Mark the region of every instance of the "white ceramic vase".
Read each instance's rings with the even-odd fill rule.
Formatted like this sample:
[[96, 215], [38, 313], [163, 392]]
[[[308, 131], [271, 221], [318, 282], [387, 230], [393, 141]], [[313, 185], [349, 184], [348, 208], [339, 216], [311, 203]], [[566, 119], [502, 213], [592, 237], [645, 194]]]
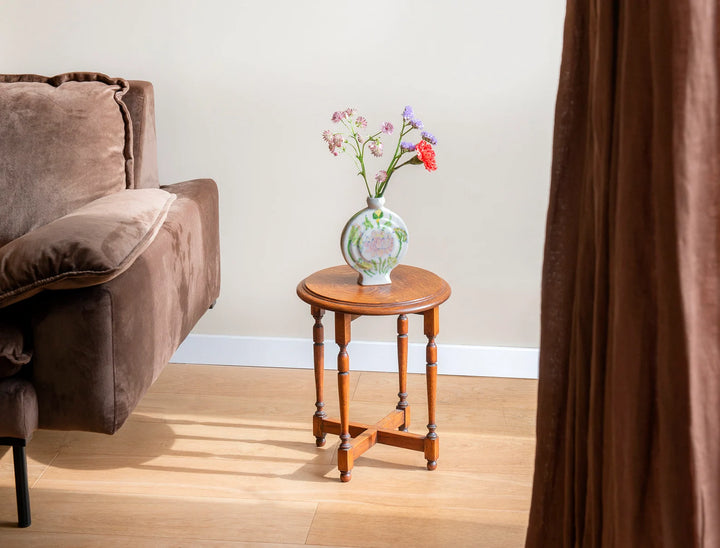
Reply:
[[391, 284], [390, 272], [398, 264], [407, 251], [408, 239], [407, 227], [399, 215], [384, 207], [385, 197], [374, 198], [368, 197], [367, 202], [368, 207], [354, 214], [344, 227], [341, 237], [341, 247], [344, 258], [348, 264], [360, 274], [358, 282], [362, 286]]

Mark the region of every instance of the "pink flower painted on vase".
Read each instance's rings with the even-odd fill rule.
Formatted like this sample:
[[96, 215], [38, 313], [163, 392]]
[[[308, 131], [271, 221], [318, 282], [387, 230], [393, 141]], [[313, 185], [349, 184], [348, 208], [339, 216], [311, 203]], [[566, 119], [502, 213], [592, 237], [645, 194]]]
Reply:
[[394, 239], [391, 233], [387, 231], [375, 229], [365, 234], [363, 241], [362, 254], [364, 258], [369, 260], [386, 257], [392, 253], [394, 245]]

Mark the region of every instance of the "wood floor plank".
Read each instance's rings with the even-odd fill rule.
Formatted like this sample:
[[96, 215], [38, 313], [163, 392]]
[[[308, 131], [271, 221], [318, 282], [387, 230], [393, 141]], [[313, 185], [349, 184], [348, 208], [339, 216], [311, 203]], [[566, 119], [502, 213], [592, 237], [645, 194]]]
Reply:
[[[473, 377], [438, 375], [438, 404], [447, 404], [459, 406], [502, 406], [535, 408], [537, 395], [537, 381], [530, 379], [514, 379], [483, 377]], [[361, 372], [354, 375], [359, 380], [352, 399], [359, 401], [374, 402], [391, 401], [398, 391], [397, 375], [393, 373], [375, 373]], [[410, 401], [422, 403], [427, 402], [425, 374], [408, 374], [408, 392]]]
[[473, 510], [462, 508], [449, 508], [437, 505], [433, 512], [418, 514], [414, 508], [390, 507], [377, 504], [337, 503], [333, 504], [321, 503], [307, 541], [326, 546], [336, 546], [351, 538], [354, 546], [373, 548], [395, 547], [399, 545], [417, 548], [451, 546], [455, 548], [518, 548], [523, 546], [527, 517], [524, 512], [505, 512], [494, 510]]
[[[255, 394], [257, 385], [263, 385], [263, 398], [276, 398], [280, 401], [299, 399], [306, 402], [308, 397], [314, 400], [315, 389], [313, 369], [299, 369], [215, 366], [187, 364], [172, 364], [172, 374], [162, 374], [150, 389], [149, 393], [196, 394], [241, 397], [251, 397]], [[324, 376], [326, 396], [337, 400], [337, 372], [332, 369], [327, 369]], [[351, 380], [351, 393], [355, 388], [359, 376], [355, 375]], [[268, 383], [268, 371], [272, 371], [273, 383]], [[327, 354], [328, 363], [332, 363], [333, 357]]]
[[[27, 454], [28, 476], [29, 483], [31, 487], [45, 471], [48, 466], [57, 455], [62, 447], [66, 445], [67, 432], [47, 431], [37, 431], [25, 450]], [[0, 486], [14, 486], [14, 464], [11, 446], [0, 446]]]
[[[342, 501], [353, 500], [370, 503], [382, 500], [391, 505], [396, 503], [421, 508], [427, 507], [427, 497], [431, 497], [436, 504], [464, 506], [470, 508], [491, 508], [526, 511], [530, 492], [530, 482], [518, 480], [511, 467], [504, 473], [440, 470], [428, 472], [423, 464], [410, 466], [365, 457], [358, 459], [353, 481], [347, 486], [338, 481], [338, 473], [334, 465], [307, 464], [277, 460], [238, 460], [202, 457], [159, 457], [143, 463], [128, 463], [128, 457], [96, 456], [65, 457], [61, 455], [37, 483], [34, 489], [113, 494], [144, 494], [151, 493], [168, 497], [208, 497], [250, 501], [254, 500], [300, 502], [307, 501]], [[405, 500], [394, 498], [397, 492], [402, 492], [409, 498]]]
[[[30, 530], [34, 533], [52, 533], [142, 537], [147, 536], [164, 539], [182, 538], [200, 540], [267, 542], [304, 544], [316, 509], [316, 504], [311, 502], [254, 501], [243, 500], [187, 497], [167, 497], [151, 494], [141, 495], [84, 493], [79, 491], [47, 490], [37, 487], [32, 490], [33, 522]], [[4, 536], [13, 530], [6, 522], [4, 530], [0, 525], [0, 533]], [[3, 499], [0, 503], [0, 512], [6, 513], [8, 502]]]
[[[535, 440], [535, 413], [534, 409], [502, 407], [488, 407], [481, 404], [475, 404], [471, 406], [461, 406], [441, 404], [437, 408], [437, 431], [441, 436], [443, 432], [471, 433], [511, 437], [521, 437]], [[396, 403], [394, 400], [378, 403], [360, 401], [350, 401], [350, 412], [351, 420], [355, 422], [373, 423], [393, 409]], [[426, 425], [428, 421], [427, 408], [424, 404], [410, 400], [411, 422], [410, 431], [418, 433], [427, 433]]]
[[244, 421], [222, 420], [197, 420], [168, 418], [164, 421], [137, 420], [133, 416], [114, 437], [94, 433], [70, 432], [66, 445], [60, 452], [63, 457], [75, 455], [127, 455], [129, 463], [135, 460], [141, 462], [157, 456], [203, 457], [237, 459], [270, 459], [281, 461], [306, 463], [312, 461], [317, 463], [328, 462], [325, 451], [318, 451], [309, 427], [309, 416], [304, 423], [284, 426], [277, 422], [270, 424], [256, 424]]

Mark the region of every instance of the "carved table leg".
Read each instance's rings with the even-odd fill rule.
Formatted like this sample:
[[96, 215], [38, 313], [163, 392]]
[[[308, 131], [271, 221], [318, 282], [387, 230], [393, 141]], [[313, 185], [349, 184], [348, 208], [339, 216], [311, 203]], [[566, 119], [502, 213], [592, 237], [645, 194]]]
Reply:
[[349, 427], [349, 357], [347, 349], [351, 336], [351, 315], [338, 312], [335, 312], [335, 339], [339, 349], [338, 360], [338, 383], [340, 410], [340, 437], [341, 443], [338, 450], [338, 467], [341, 473], [340, 478], [343, 482], [350, 482], [354, 458], [350, 441], [351, 437]]
[[313, 433], [316, 438], [316, 443], [317, 447], [321, 447], [325, 445], [326, 441], [326, 435], [322, 427], [322, 421], [326, 416], [324, 409], [323, 387], [324, 381], [324, 329], [321, 321], [325, 311], [315, 306], [310, 308], [315, 321], [313, 329], [313, 340], [314, 344], [313, 349], [316, 396], [316, 410], [313, 417]]
[[407, 398], [407, 371], [408, 349], [408, 317], [403, 314], [398, 317], [397, 324], [398, 337], [397, 341], [398, 353], [399, 389], [398, 395], [399, 399], [396, 409], [403, 411], [404, 415], [404, 423], [397, 429], [407, 432], [410, 425], [410, 410]]
[[439, 331], [439, 308], [435, 308], [424, 312], [424, 331], [428, 341], [426, 349], [426, 358], [427, 362], [426, 371], [428, 403], [428, 433], [425, 439], [424, 448], [424, 454], [427, 461], [427, 466], [428, 470], [435, 470], [437, 467], [437, 461], [439, 454], [439, 440], [436, 430], [437, 426], [435, 417], [436, 405], [437, 375], [437, 347], [435, 342], [435, 338]]

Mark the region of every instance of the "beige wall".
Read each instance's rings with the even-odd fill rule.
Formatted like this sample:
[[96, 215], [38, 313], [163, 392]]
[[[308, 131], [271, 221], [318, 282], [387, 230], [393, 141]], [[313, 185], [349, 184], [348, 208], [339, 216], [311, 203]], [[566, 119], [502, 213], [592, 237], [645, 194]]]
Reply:
[[[358, 107], [374, 125], [387, 119], [397, 124], [404, 105], [410, 104], [438, 139], [438, 172], [427, 174], [419, 166], [399, 171], [387, 192], [387, 205], [404, 217], [412, 236], [405, 262], [437, 271], [451, 283], [455, 294], [442, 311], [442, 342], [472, 345], [537, 346], [538, 340], [539, 291], [544, 222], [548, 191], [554, 99], [558, 76], [564, 5], [562, 0], [537, 0], [441, 2], [423, 0], [374, 2], [316, 1], [7, 0], [0, 4], [0, 58], [2, 71], [52, 74], [75, 70], [98, 70], [114, 76], [150, 80], [155, 84], [161, 179], [165, 183], [206, 176], [216, 178], [221, 192], [223, 288], [219, 306], [202, 320], [195, 332], [254, 336], [309, 337], [311, 324], [307, 308], [295, 297], [296, 282], [316, 269], [341, 263], [338, 238], [346, 219], [364, 205], [364, 185], [354, 174], [351, 158], [331, 158], [319, 137], [333, 111], [349, 106]], [[391, 340], [395, 322], [387, 319], [358, 323], [353, 333], [355, 340]]]

